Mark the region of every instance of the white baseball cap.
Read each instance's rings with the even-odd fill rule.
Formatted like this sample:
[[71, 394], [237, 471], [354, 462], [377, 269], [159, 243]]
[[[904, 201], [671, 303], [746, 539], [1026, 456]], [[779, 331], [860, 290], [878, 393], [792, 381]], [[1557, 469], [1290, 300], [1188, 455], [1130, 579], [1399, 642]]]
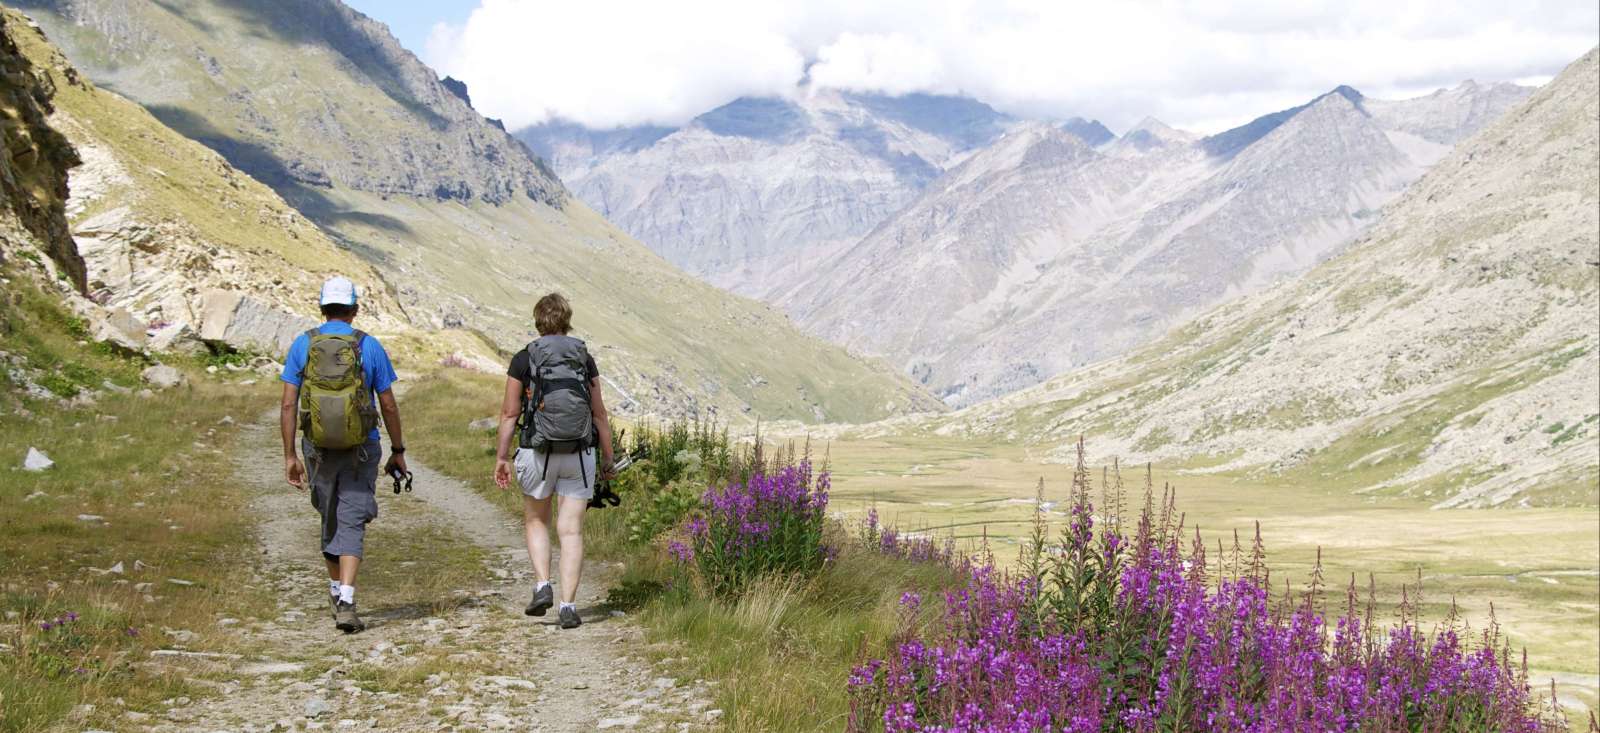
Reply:
[[352, 281], [342, 276], [334, 276], [326, 281], [323, 285], [320, 292], [320, 305], [334, 304], [339, 305], [356, 305], [358, 296], [357, 289]]

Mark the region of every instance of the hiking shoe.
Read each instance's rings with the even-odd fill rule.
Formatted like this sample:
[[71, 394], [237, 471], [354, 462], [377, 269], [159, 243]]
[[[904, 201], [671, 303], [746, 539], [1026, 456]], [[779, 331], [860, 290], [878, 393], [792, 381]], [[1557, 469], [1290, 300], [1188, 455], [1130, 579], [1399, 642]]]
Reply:
[[525, 616], [543, 616], [554, 605], [553, 596], [553, 585], [546, 584], [541, 588], [537, 588], [533, 593], [531, 601], [525, 609]]
[[330, 606], [330, 614], [333, 619], [337, 621], [338, 615], [338, 604], [339, 598], [337, 595], [329, 594]]
[[581, 619], [575, 608], [568, 607], [564, 607], [559, 610], [560, 626], [563, 629], [570, 629], [579, 627], [582, 623]]
[[346, 603], [341, 601], [336, 604], [335, 620], [337, 629], [346, 633], [356, 633], [365, 629], [365, 624], [357, 614], [354, 603]]

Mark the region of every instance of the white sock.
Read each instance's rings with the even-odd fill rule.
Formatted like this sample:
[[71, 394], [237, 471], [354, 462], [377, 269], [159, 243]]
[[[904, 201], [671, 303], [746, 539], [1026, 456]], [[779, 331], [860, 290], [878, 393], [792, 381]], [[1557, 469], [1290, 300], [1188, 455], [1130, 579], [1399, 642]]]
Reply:
[[340, 602], [353, 604], [355, 588], [353, 586], [341, 584], [338, 589], [338, 593]]
[[550, 581], [537, 581], [535, 587], [535, 591], [539, 591], [551, 585]]
[[329, 581], [330, 595], [335, 597], [339, 595], [340, 589], [340, 585], [339, 581], [330, 579]]
[[560, 610], [575, 610], [575, 603], [562, 602], [560, 605]]

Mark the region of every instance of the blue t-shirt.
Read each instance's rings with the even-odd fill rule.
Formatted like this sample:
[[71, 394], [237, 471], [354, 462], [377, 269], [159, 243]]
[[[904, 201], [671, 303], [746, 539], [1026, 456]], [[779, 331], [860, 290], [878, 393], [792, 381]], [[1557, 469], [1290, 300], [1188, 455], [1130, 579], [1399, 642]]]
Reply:
[[[385, 350], [376, 338], [369, 334], [362, 341], [361, 360], [366, 382], [373, 395], [379, 394], [390, 390], [397, 377]], [[310, 337], [302, 332], [291, 345], [285, 358], [281, 381], [297, 387], [301, 386], [308, 357]], [[341, 335], [353, 333], [355, 329], [349, 323], [333, 320], [322, 324], [317, 331], [322, 334]], [[381, 437], [376, 426], [369, 435], [369, 441], [377, 441]]]

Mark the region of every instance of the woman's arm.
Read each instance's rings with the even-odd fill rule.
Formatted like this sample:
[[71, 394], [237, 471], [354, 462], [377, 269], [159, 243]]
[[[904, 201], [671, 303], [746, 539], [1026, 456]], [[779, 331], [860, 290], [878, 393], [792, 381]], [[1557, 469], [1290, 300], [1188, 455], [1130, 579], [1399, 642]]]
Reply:
[[495, 482], [501, 489], [509, 487], [511, 473], [510, 456], [512, 439], [521, 410], [522, 388], [521, 381], [515, 378], [507, 377], [501, 411], [497, 440]]
[[611, 427], [609, 423], [608, 413], [604, 404], [600, 378], [596, 377], [590, 380], [591, 404], [592, 413], [599, 436], [601, 455], [601, 469], [603, 474], [609, 474], [614, 463]]

